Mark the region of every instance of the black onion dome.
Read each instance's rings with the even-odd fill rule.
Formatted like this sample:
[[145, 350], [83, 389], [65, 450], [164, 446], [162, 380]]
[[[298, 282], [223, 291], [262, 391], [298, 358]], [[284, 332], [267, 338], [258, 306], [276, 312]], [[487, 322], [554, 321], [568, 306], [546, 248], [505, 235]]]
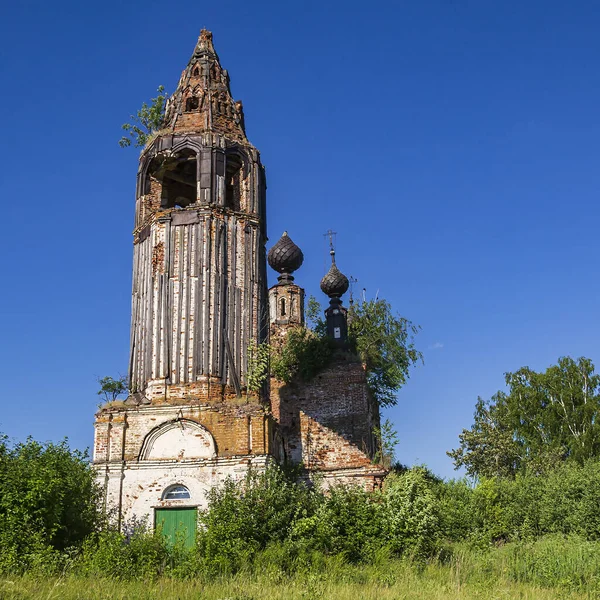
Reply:
[[349, 289], [349, 280], [336, 266], [335, 262], [332, 262], [330, 269], [321, 281], [320, 286], [322, 291], [331, 298], [340, 297]]
[[276, 244], [272, 246], [268, 253], [268, 263], [274, 270], [282, 274], [289, 274], [295, 271], [302, 265], [304, 258], [302, 251], [291, 239], [285, 231], [282, 236]]

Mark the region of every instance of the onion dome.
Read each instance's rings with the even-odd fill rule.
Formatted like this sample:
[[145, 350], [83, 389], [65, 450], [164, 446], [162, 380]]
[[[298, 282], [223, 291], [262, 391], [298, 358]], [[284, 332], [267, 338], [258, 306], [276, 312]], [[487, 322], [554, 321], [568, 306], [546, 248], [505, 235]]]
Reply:
[[278, 278], [280, 282], [289, 281], [293, 281], [291, 274], [295, 271], [302, 265], [304, 258], [302, 251], [291, 239], [285, 231], [278, 242], [272, 246], [268, 253], [268, 263], [274, 270], [282, 275]]
[[332, 264], [328, 272], [321, 281], [320, 286], [322, 291], [331, 298], [339, 298], [349, 289], [349, 280], [337, 267], [335, 261], [335, 251], [332, 249], [330, 253], [332, 258]]

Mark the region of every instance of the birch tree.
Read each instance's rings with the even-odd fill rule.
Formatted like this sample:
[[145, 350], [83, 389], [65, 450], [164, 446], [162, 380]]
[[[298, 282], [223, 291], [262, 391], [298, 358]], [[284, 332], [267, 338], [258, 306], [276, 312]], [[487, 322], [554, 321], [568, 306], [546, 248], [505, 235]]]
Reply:
[[521, 470], [542, 472], [562, 461], [573, 460], [582, 464], [587, 458], [600, 456], [600, 376], [594, 373], [594, 366], [591, 360], [583, 357], [576, 360], [570, 357], [563, 357], [543, 372], [535, 372], [527, 366], [505, 376], [508, 392], [498, 391], [488, 402], [479, 398], [475, 407], [474, 422], [470, 429], [463, 430], [459, 437], [460, 446], [447, 454], [453, 459], [456, 468], [464, 467], [471, 476], [513, 476]]

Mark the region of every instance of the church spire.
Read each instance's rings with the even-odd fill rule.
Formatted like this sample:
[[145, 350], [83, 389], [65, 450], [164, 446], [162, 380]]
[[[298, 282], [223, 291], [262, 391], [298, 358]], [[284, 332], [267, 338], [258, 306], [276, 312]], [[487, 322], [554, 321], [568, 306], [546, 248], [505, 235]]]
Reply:
[[231, 140], [246, 141], [242, 101], [234, 101], [230, 91], [228, 72], [222, 68], [213, 44], [212, 32], [203, 29], [187, 66], [183, 72], [176, 90], [167, 103], [166, 110], [167, 129], [176, 132], [211, 132], [227, 135]]

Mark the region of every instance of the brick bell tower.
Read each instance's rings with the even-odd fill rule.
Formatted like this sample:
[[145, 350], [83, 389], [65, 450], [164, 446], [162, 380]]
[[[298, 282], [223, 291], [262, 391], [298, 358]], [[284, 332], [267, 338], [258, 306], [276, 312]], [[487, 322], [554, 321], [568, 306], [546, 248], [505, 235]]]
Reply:
[[130, 373], [131, 388], [140, 402], [196, 396], [212, 398], [238, 396], [245, 385], [249, 340], [261, 341], [266, 335], [266, 271], [265, 176], [258, 152], [246, 138], [242, 104], [231, 97], [228, 73], [221, 66], [209, 31], [203, 30], [192, 56], [166, 109], [166, 126], [144, 150], [140, 158], [137, 182], [134, 253]]
[[262, 467], [274, 454], [275, 427], [266, 398], [247, 392], [248, 350], [251, 339], [259, 343], [268, 336], [268, 313], [266, 287], [266, 182], [259, 154], [246, 137], [242, 104], [231, 97], [228, 72], [222, 68], [210, 32], [202, 29], [197, 45], [172, 97], [166, 102], [165, 127], [149, 141], [140, 157], [136, 191], [130, 365], [130, 394], [126, 401], [106, 404], [95, 417], [94, 465], [106, 492], [106, 504], [117, 509], [119, 520], [147, 517], [150, 522], [195, 522], [196, 508], [205, 506], [207, 491], [228, 477], [243, 477], [249, 466]]

